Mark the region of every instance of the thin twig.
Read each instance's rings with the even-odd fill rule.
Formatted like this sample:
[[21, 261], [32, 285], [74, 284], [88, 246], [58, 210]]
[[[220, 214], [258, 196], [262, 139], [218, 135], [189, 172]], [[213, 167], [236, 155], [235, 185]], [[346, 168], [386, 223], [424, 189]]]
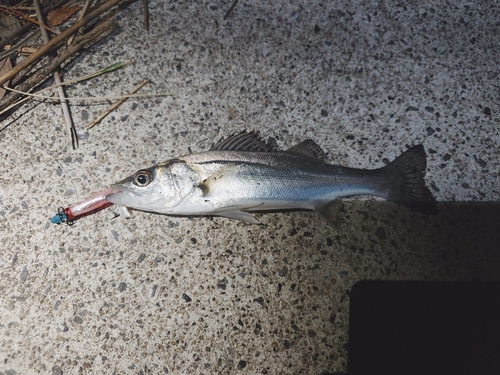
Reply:
[[[17, 102], [16, 101], [20, 96], [30, 91], [36, 86], [41, 83], [56, 69], [64, 62], [69, 59], [71, 60], [77, 57], [77, 53], [87, 45], [92, 45], [115, 30], [117, 26], [112, 17], [110, 19], [97, 26], [92, 30], [86, 34], [84, 34], [79, 42], [72, 45], [60, 53], [51, 63], [47, 64], [41, 68], [20, 85], [18, 89], [23, 93], [21, 94], [9, 95], [0, 100], [0, 116], [11, 109], [25, 102], [31, 98], [27, 97]], [[4, 87], [8, 90], [10, 88]]]
[[[10, 44], [14, 44], [14, 41], [19, 37], [25, 36], [28, 31], [33, 27], [33, 23], [25, 23], [22, 27], [0, 41], [0, 50], [4, 50], [5, 45]], [[49, 1], [45, 1], [43, 11], [45, 17], [51, 10], [59, 8], [61, 4], [65, 3], [68, 0], [53, 0]]]
[[227, 20], [227, 19], [237, 4], [239, 0], [234, 0], [231, 6], [224, 16], [223, 19], [223, 20]]
[[[164, 93], [154, 94], [137, 94], [127, 95], [113, 96], [97, 98], [66, 98], [69, 100], [74, 99], [83, 100], [87, 99], [88, 100], [96, 100], [115, 99], [119, 99], [124, 97], [129, 98], [142, 98], [167, 96], [171, 96], [171, 97], [189, 94], [191, 92], [198, 89], [202, 89], [209, 86], [217, 84], [227, 79], [223, 79], [203, 85], [187, 90], [179, 92]], [[6, 109], [0, 112], [0, 116], [9, 110], [20, 103], [18, 102]], [[12, 123], [0, 128], [0, 133], [9, 127]], [[25, 102], [23, 101], [29, 100], [28, 96], [19, 102]], [[53, 88], [52, 86], [40, 91], [48, 90]]]
[[57, 35], [57, 32], [40, 22], [32, 18], [27, 16], [21, 12], [14, 11], [9, 8], [5, 6], [0, 6], [0, 11], [25, 20], [32, 23], [37, 25], [54, 34], [55, 35]]
[[[224, 78], [217, 81], [194, 87], [190, 89], [178, 92], [168, 92], [148, 94], [136, 94], [114, 95], [99, 97], [69, 97], [65, 100], [92, 101], [100, 101], [127, 98], [150, 98], [155, 97], [178, 96], [188, 94], [198, 89], [202, 89], [209, 86], [215, 85], [227, 79]], [[39, 95], [39, 93], [53, 89], [58, 86], [56, 85], [51, 86], [40, 90], [37, 94], [33, 94], [26, 92], [21, 92], [15, 89], [5, 87], [6, 90], [28, 96], [0, 111], [0, 116], [16, 106], [25, 102], [33, 97], [43, 99], [48, 99], [52, 100], [53, 96], [47, 96]], [[67, 81], [62, 84], [69, 84], [75, 83], [71, 81]], [[4, 129], [3, 127], [0, 131]]]
[[[69, 85], [78, 82], [96, 77], [102, 74], [110, 72], [134, 63], [134, 61], [132, 60], [128, 62], [120, 62], [116, 63], [92, 73], [75, 79], [69, 80], [60, 84], [56, 84], [49, 87], [52, 89], [56, 88], [62, 85]], [[99, 37], [97, 30], [97, 28], [90, 33], [84, 35], [85, 38], [79, 41], [79, 45], [83, 41], [91, 42], [92, 44], [96, 42], [91, 34], [97, 35]], [[112, 29], [105, 29], [106, 35], [111, 33], [117, 26], [111, 18], [104, 24]], [[16, 92], [16, 89], [10, 89], [10, 91]], [[20, 95], [24, 93], [21, 88]], [[104, 30], [100, 27], [99, 30]], [[46, 89], [42, 90], [45, 91]]]
[[[123, 102], [127, 100], [129, 96], [127, 96], [122, 98], [102, 114], [93, 122], [87, 126], [87, 130], [92, 128], [99, 123], [110, 113], [119, 107]], [[135, 87], [129, 94], [130, 95], [134, 94], [135, 93], [139, 90], [146, 84], [150, 81], [149, 80], [145, 80]]]
[[[157, 93], [145, 94], [127, 94], [113, 95], [98, 97], [67, 97], [66, 100], [72, 101], [100, 101], [131, 98], [147, 98], [167, 96], [176, 96], [190, 93], [194, 90], [204, 88], [216, 84], [225, 80], [226, 79], [222, 79], [217, 81], [208, 83], [203, 85], [194, 87], [183, 91], [174, 93], [170, 92]], [[28, 97], [14, 104], [16, 105], [26, 101], [30, 98], [33, 98], [49, 100], [53, 100], [55, 98], [53, 96], [41, 95], [39, 93], [54, 89], [59, 86], [56, 84], [38, 91], [35, 95], [28, 92], [22, 92], [18, 90], [6, 87], [5, 89]], [[62, 85], [67, 85], [76, 83], [72, 81], [62, 82]], [[3, 110], [0, 114], [1, 115], [7, 110]]]
[[29, 57], [24, 60], [17, 65], [9, 72], [0, 77], [0, 86], [4, 85], [5, 83], [22, 70], [30, 66], [49, 53], [53, 49], [60, 45], [62, 43], [70, 36], [77, 32], [81, 27], [111, 8], [125, 2], [130, 0], [109, 0], [98, 8], [89, 14], [55, 37], [50, 43], [46, 44]]
[[0, 60], [4, 58], [5, 57], [9, 56], [14, 53], [20, 49], [36, 37], [38, 37], [40, 32], [41, 31], [37, 30], [29, 35], [19, 42], [14, 46], [10, 47], [7, 51], [0, 53]]
[[[88, 10], [91, 5], [92, 0], [86, 0], [86, 1], [82, 9], [81, 10], [79, 15], [77, 21], [81, 20], [87, 12]], [[74, 34], [68, 39], [67, 44], [67, 45], [71, 45], [74, 39], [76, 34]]]
[[[0, 62], [0, 71], [4, 71], [7, 70], [12, 69], [12, 63], [10, 58], [8, 56], [7, 58], [1, 59]], [[1, 98], [5, 95], [7, 91], [0, 87], [0, 98]]]
[[148, 0], [142, 0], [143, 7], [144, 21], [144, 26], [145, 30], [149, 32], [149, 13], [148, 4]]
[[[116, 63], [92, 73], [87, 75], [70, 80], [56, 84], [52, 85], [41, 90], [36, 94], [34, 94], [16, 89], [6, 87], [5, 89], [12, 92], [20, 95], [24, 95], [28, 96], [32, 98], [45, 99], [53, 99], [53, 96], [49, 96], [39, 95], [39, 93], [58, 88], [60, 86], [65, 86], [90, 79], [98, 76], [118, 69], [126, 66], [133, 63], [133, 59], [132, 61], [123, 63], [123, 62]], [[66, 100], [78, 100], [73, 98], [66, 98]], [[50, 63], [49, 66], [53, 66]]]
[[[57, 88], [58, 92], [64, 121], [74, 150], [78, 149], [78, 138], [72, 117], [69, 108], [68, 103], [65, 99], [66, 96], [62, 85]], [[33, 0], [38, 20], [40, 24], [44, 24], [43, 14], [38, 0]], [[61, 76], [57, 68], [53, 73], [56, 84], [61, 84], [62, 82]], [[41, 28], [41, 32], [45, 43], [50, 43], [50, 37], [45, 29]]]
[[34, 7], [24, 6], [10, 6], [9, 9], [14, 10], [18, 10], [33, 11], [34, 9]]
[[25, 37], [26, 35], [34, 26], [32, 23], [27, 22], [15, 31], [13, 31], [10, 35], [3, 37], [5, 38], [0, 39], [0, 50], [4, 50], [6, 45], [10, 44], [14, 44], [14, 43], [17, 39]]

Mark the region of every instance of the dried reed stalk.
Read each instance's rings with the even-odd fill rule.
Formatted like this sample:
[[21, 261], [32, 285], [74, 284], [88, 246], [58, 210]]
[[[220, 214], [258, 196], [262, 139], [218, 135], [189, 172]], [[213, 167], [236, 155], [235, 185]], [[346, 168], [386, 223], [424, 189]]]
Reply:
[[[70, 138], [73, 149], [76, 150], [78, 147], [78, 138], [74, 124], [69, 107], [68, 103], [65, 99], [66, 97], [63, 86], [59, 86], [57, 89], [60, 100], [60, 103], [63, 115], [63, 119]], [[44, 26], [45, 22], [44, 17], [42, 11], [39, 0], [33, 0], [33, 4], [34, 4], [39, 24]], [[62, 79], [58, 68], [53, 73], [54, 80], [56, 84], [62, 84]], [[41, 28], [42, 37], [45, 43], [50, 43], [50, 37], [46, 29]], [[49, 63], [53, 57], [54, 56], [49, 56]]]
[[27, 58], [14, 67], [11, 71], [5, 74], [0, 77], [0, 86], [2, 86], [20, 72], [38, 62], [42, 57], [46, 56], [49, 52], [58, 47], [68, 38], [79, 30], [80, 28], [110, 9], [116, 6], [124, 3], [128, 3], [135, 0], [109, 0], [74, 24], [70, 27], [58, 35], [48, 43], [39, 49], [28, 58]]
[[[45, 81], [55, 70], [59, 68], [61, 64], [65, 62], [67, 63], [78, 56], [78, 52], [86, 46], [94, 44], [115, 30], [117, 26], [113, 19], [111, 18], [97, 26], [92, 30], [82, 36], [80, 40], [59, 53], [49, 64], [47, 64], [34, 73], [24, 82], [15, 88], [19, 90], [19, 91], [28, 92], [38, 85]], [[5, 112], [9, 106], [11, 110], [21, 102], [15, 103], [23, 94], [11, 93], [5, 96], [0, 102], [0, 112]]]

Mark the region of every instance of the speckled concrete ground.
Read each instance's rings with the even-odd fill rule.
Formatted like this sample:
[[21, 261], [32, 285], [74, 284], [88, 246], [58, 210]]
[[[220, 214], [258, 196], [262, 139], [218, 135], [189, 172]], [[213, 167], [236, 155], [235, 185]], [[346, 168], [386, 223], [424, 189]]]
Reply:
[[[384, 2], [386, 1], [241, 1], [226, 22], [222, 18], [230, 1], [152, 1], [150, 34], [143, 31], [138, 3], [125, 10], [119, 20], [122, 29], [69, 67], [65, 78], [74, 78], [119, 61], [135, 60], [136, 64], [68, 89], [69, 96], [100, 96], [127, 92], [143, 79], [153, 80], [141, 92], [177, 94], [169, 97], [130, 100], [87, 134], [85, 129], [109, 104], [75, 103], [71, 108], [82, 138], [77, 152], [70, 149], [57, 105], [35, 102], [2, 124], [1, 140], [0, 230], [2, 241], [0, 260], [0, 374], [48, 373], [301, 374], [347, 371], [349, 291], [359, 280], [500, 280], [499, 133], [499, 9], [492, 1]], [[439, 203], [440, 215], [428, 217], [370, 198], [347, 200], [341, 231], [334, 231], [308, 211], [258, 215], [265, 228], [220, 218], [174, 218], [137, 212], [131, 220], [114, 219], [108, 210], [82, 220], [72, 227], [48, 224], [57, 207], [69, 205], [148, 165], [182, 154], [204, 150], [221, 137], [244, 129], [259, 130], [264, 137], [274, 137], [282, 148], [311, 137], [329, 153], [328, 162], [363, 168], [380, 167], [413, 144], [423, 143], [428, 153], [428, 182]]]

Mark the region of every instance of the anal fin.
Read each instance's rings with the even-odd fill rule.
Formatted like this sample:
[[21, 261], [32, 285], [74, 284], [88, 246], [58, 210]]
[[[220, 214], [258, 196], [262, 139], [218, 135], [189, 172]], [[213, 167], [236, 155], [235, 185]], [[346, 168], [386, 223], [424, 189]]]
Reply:
[[342, 201], [340, 200], [334, 200], [323, 205], [316, 207], [315, 211], [326, 224], [330, 225], [333, 229], [339, 230], [341, 226], [345, 221], [341, 215]]
[[247, 212], [241, 211], [226, 211], [228, 212], [217, 213], [218, 216], [226, 217], [227, 218], [234, 219], [247, 222], [253, 224], [261, 224], [261, 222], [257, 220], [254, 216]]

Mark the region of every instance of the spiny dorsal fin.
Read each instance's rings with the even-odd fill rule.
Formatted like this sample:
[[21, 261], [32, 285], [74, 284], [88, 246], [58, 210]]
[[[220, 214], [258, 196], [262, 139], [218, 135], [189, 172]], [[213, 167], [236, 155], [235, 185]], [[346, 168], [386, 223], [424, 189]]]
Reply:
[[320, 146], [316, 144], [313, 140], [308, 139], [292, 147], [285, 152], [289, 153], [294, 154], [311, 158], [316, 159], [322, 161], [326, 158], [326, 153], [322, 150]]
[[278, 151], [275, 145], [269, 144], [261, 140], [256, 132], [248, 132], [245, 130], [237, 134], [234, 134], [226, 139], [223, 138], [209, 150], [241, 151], [258, 152], [274, 152]]

